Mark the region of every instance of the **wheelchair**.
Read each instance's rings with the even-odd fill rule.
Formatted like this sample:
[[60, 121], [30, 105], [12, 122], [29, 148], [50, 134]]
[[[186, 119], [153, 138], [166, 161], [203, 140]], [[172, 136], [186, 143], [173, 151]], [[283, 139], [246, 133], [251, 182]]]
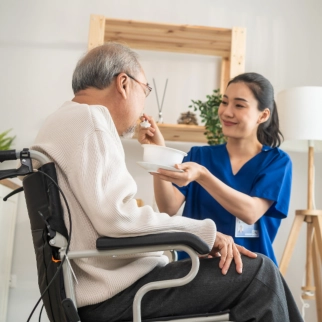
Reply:
[[[141, 300], [146, 293], [152, 290], [174, 287], [179, 287], [188, 283], [196, 276], [199, 268], [199, 255], [207, 255], [210, 250], [207, 244], [195, 235], [187, 233], [164, 233], [128, 238], [121, 238], [99, 237], [96, 242], [96, 250], [69, 251], [69, 234], [64, 222], [60, 195], [61, 191], [57, 183], [57, 177], [54, 163], [42, 153], [27, 149], [20, 151], [12, 150], [0, 151], [0, 162], [11, 160], [20, 160], [21, 166], [17, 169], [0, 170], [0, 180], [7, 178], [22, 177], [22, 187], [12, 192], [4, 198], [4, 202], [15, 193], [24, 191], [27, 208], [31, 226], [31, 231], [36, 258], [39, 288], [44, 306], [48, 317], [51, 322], [76, 322], [80, 321], [77, 311], [73, 272], [69, 261], [78, 258], [86, 258], [98, 256], [114, 256], [146, 252], [183, 250], [191, 256], [192, 264], [190, 272], [183, 278], [149, 283], [141, 287], [135, 295], [133, 303], [133, 322], [150, 321], [189, 321], [194, 322], [229, 321], [229, 311], [202, 315], [186, 316], [175, 316], [145, 320], [141, 320]], [[35, 160], [39, 166], [37, 170], [32, 167]]]

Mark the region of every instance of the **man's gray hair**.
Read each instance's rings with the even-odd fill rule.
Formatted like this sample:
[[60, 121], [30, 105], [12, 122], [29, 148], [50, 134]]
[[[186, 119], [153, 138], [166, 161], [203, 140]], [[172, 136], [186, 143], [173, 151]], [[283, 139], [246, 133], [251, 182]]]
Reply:
[[91, 87], [99, 89], [103, 89], [109, 86], [116, 74], [123, 72], [132, 75], [134, 78], [140, 72], [141, 66], [138, 61], [138, 55], [128, 47], [118, 43], [108, 42], [106, 44], [96, 47], [88, 52], [84, 57], [79, 60], [73, 74], [72, 87], [75, 94], [81, 90]]

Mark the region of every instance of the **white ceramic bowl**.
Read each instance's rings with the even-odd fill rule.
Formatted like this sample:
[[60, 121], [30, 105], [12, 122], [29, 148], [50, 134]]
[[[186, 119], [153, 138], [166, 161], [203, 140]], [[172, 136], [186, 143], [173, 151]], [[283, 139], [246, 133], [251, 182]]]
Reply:
[[160, 146], [152, 144], [143, 144], [142, 146], [144, 150], [143, 157], [143, 161], [146, 162], [154, 164], [165, 165], [165, 166], [174, 167], [175, 164], [181, 164], [183, 160], [184, 157], [188, 154], [184, 152], [176, 149]]

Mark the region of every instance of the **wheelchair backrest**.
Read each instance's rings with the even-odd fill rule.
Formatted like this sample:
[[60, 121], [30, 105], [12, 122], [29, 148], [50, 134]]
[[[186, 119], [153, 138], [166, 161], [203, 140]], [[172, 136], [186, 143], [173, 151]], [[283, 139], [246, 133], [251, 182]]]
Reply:
[[[37, 264], [39, 289], [42, 294], [51, 281], [59, 266], [60, 262], [58, 248], [54, 247], [49, 244], [49, 240], [58, 232], [68, 239], [68, 233], [63, 218], [63, 213], [58, 190], [51, 180], [39, 172], [27, 175], [23, 180], [23, 185], [30, 223]], [[65, 297], [62, 270], [53, 281], [43, 298], [43, 302], [50, 322], [68, 322], [62, 307], [61, 302]], [[54, 163], [49, 163], [42, 166], [40, 169], [50, 176], [57, 182], [57, 178]]]

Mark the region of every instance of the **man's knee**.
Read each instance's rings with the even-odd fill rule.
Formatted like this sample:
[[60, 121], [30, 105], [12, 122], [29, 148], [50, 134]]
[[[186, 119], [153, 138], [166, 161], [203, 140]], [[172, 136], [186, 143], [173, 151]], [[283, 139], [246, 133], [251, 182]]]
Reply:
[[259, 253], [257, 253], [257, 257], [255, 258], [250, 258], [246, 256], [242, 255], [243, 269], [243, 274], [251, 275], [255, 277], [259, 274], [259, 275], [266, 274], [270, 275], [273, 274], [279, 274], [279, 270], [271, 259], [264, 255]]
[[281, 276], [280, 273], [279, 269], [272, 260], [268, 257], [262, 254], [257, 253], [257, 258], [253, 259], [245, 257], [243, 257], [244, 268], [243, 270], [244, 272], [251, 271], [249, 272], [254, 271], [255, 275], [254, 277], [255, 277], [259, 280], [266, 283], [267, 282], [275, 280], [275, 281], [279, 281]]

